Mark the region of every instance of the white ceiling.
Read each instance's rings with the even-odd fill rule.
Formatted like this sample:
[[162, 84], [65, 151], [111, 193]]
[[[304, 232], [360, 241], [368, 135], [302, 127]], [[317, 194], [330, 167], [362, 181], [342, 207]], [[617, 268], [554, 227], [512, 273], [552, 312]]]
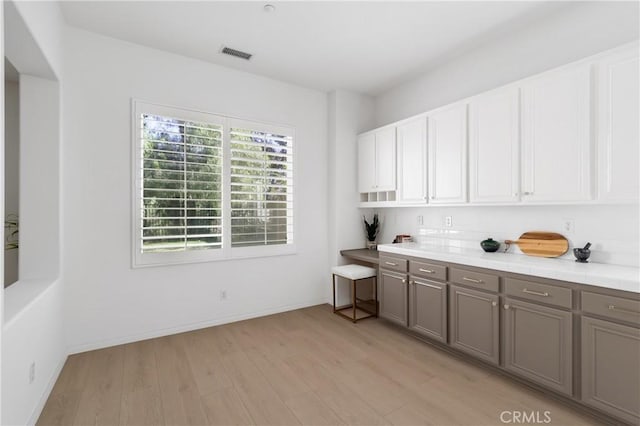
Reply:
[[[116, 38], [300, 85], [325, 91], [344, 89], [375, 95], [419, 74], [454, 56], [474, 48], [490, 39], [507, 33], [561, 7], [563, 3], [518, 1], [508, 2], [481, 1], [399, 2], [356, 2], [304, 1], [292, 2], [270, 1], [277, 9], [267, 14], [262, 8], [267, 2], [241, 1], [195, 1], [67, 1], [60, 4], [68, 24]], [[222, 45], [253, 53], [254, 57], [248, 62], [218, 53]]]

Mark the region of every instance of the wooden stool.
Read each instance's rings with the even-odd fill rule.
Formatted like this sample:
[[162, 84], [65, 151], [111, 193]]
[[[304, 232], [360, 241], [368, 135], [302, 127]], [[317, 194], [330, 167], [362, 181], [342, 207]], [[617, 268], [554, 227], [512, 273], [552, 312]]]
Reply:
[[[332, 268], [333, 280], [333, 312], [355, 323], [359, 320], [378, 316], [377, 283], [377, 269], [354, 264], [338, 266]], [[339, 308], [336, 307], [336, 275], [351, 281], [351, 305], [343, 306]], [[356, 298], [356, 283], [361, 280], [374, 278], [374, 300], [364, 300]], [[370, 315], [357, 317], [357, 310], [362, 311]], [[348, 309], [352, 309], [352, 316], [347, 315], [341, 312]]]

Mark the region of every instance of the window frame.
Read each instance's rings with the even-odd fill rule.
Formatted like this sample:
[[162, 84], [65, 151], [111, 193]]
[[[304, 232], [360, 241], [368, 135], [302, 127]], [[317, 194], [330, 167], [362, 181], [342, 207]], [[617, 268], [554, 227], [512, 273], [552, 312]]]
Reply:
[[[207, 262], [225, 260], [287, 255], [295, 254], [298, 231], [298, 208], [296, 184], [297, 168], [296, 161], [297, 153], [295, 131], [293, 127], [199, 111], [186, 108], [170, 106], [132, 98], [131, 103], [132, 172], [131, 187], [131, 208], [132, 268]], [[143, 160], [141, 134], [141, 114], [150, 114], [218, 125], [222, 126], [222, 240], [222, 248], [216, 249], [193, 250], [147, 253], [142, 253], [142, 164]], [[231, 183], [231, 156], [230, 127], [242, 127], [257, 131], [292, 137], [292, 151], [291, 155], [293, 167], [291, 180], [293, 233], [292, 243], [241, 247], [231, 247], [231, 197], [230, 193]]]

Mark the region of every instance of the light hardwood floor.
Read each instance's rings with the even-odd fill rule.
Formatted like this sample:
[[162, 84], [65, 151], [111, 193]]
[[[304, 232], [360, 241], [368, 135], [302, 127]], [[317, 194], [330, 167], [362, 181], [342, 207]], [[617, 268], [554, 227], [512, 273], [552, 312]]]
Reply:
[[364, 320], [355, 325], [333, 314], [328, 304], [279, 314], [70, 356], [38, 421], [38, 425], [228, 425], [236, 424], [281, 425], [307, 424], [314, 425], [499, 425], [501, 411], [541, 412], [550, 411], [552, 425], [598, 424], [594, 420], [542, 394], [445, 353], [401, 332], [378, 319]]

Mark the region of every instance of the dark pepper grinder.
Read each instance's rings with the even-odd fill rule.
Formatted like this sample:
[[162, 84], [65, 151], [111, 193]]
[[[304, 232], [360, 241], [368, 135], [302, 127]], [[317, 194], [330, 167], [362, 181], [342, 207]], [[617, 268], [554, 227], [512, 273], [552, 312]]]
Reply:
[[589, 259], [591, 253], [589, 247], [590, 249], [591, 243], [589, 242], [582, 248], [574, 248], [574, 255], [576, 258], [576, 262], [583, 263], [588, 263], [588, 257]]

